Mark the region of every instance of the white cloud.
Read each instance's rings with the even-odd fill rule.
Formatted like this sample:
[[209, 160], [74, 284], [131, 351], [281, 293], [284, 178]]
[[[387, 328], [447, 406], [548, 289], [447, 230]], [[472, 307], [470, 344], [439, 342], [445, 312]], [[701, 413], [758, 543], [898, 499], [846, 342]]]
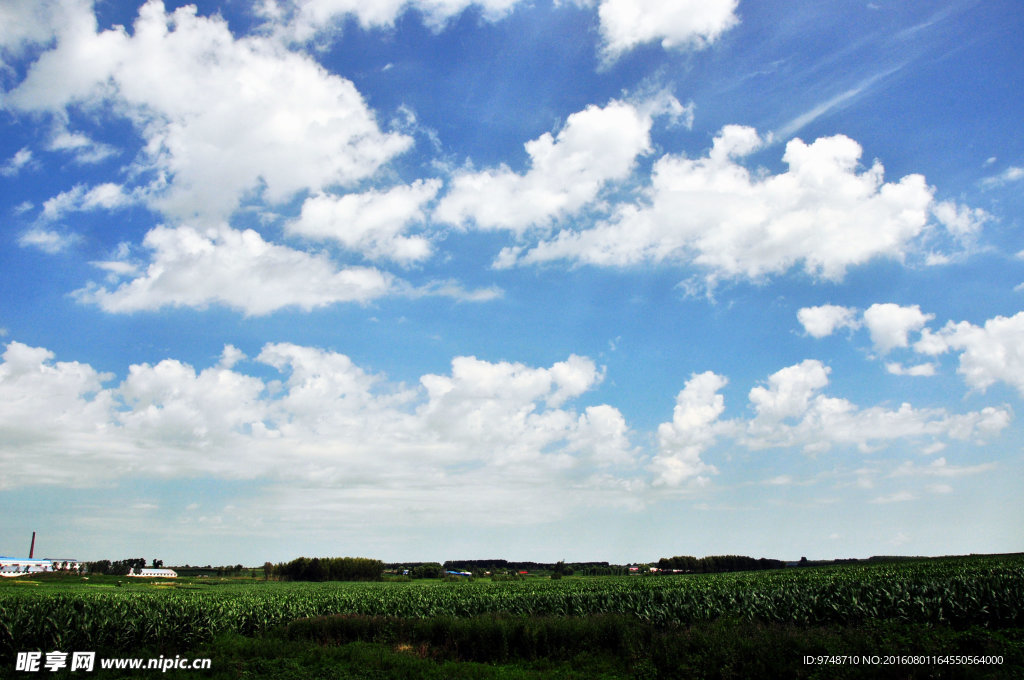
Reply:
[[753, 387], [749, 393], [749, 399], [756, 411], [758, 420], [779, 421], [787, 418], [800, 417], [807, 412], [810, 400], [813, 395], [828, 384], [828, 376], [831, 369], [817, 360], [806, 360], [802, 363], [779, 370], [768, 378], [768, 387]]
[[247, 358], [244, 352], [243, 352], [233, 345], [228, 344], [224, 346], [221, 357], [220, 365], [222, 368], [229, 369], [233, 368], [238, 362]]
[[269, 242], [253, 229], [238, 230], [223, 224], [204, 228], [189, 226], [158, 226], [148, 232], [142, 245], [150, 251], [148, 264], [130, 261], [128, 251], [120, 252], [116, 259], [91, 263], [109, 273], [106, 286], [92, 282], [72, 294], [82, 303], [95, 304], [110, 313], [127, 313], [171, 307], [205, 308], [211, 304], [228, 306], [250, 316], [261, 316], [288, 307], [297, 307], [305, 311], [337, 303], [366, 303], [387, 295], [402, 295], [408, 297], [443, 296], [466, 302], [487, 302], [504, 294], [496, 287], [468, 290], [454, 281], [431, 281], [417, 287], [382, 270], [360, 266], [338, 266], [325, 254], [308, 252]]
[[956, 478], [986, 472], [996, 468], [996, 463], [985, 463], [969, 466], [959, 466], [949, 465], [944, 457], [940, 457], [928, 464], [923, 466], [907, 460], [894, 471], [891, 476], [897, 477], [902, 476], [935, 476], [949, 478]]
[[598, 10], [606, 59], [612, 60], [639, 45], [658, 40], [664, 49], [680, 48], [701, 49], [708, 46], [740, 21], [735, 13], [739, 0], [683, 0], [675, 2], [661, 2], [657, 0], [601, 0]]
[[635, 452], [629, 441], [629, 428], [620, 411], [614, 407], [603, 404], [596, 406], [588, 406], [580, 416], [574, 430], [569, 436], [569, 450], [587, 452], [595, 465], [630, 465], [635, 463]]
[[807, 274], [833, 281], [842, 280], [848, 268], [878, 257], [903, 258], [927, 226], [932, 194], [921, 175], [908, 175], [896, 183], [884, 182], [882, 165], [877, 161], [869, 170], [858, 170], [861, 147], [845, 136], [821, 138], [809, 145], [796, 138], [788, 143], [783, 158], [790, 169], [777, 175], [751, 172], [737, 161], [762, 143], [754, 129], [728, 125], [719, 133], [707, 157], [697, 159], [668, 155], [656, 161], [650, 185], [640, 202], [620, 205], [611, 219], [580, 231], [568, 229], [522, 253], [505, 253], [504, 262], [534, 263], [563, 259], [605, 266], [624, 266], [650, 262], [674, 262], [696, 265], [706, 270], [709, 284], [720, 278], [758, 278], [787, 271], [801, 262]]
[[920, 331], [928, 321], [934, 318], [934, 314], [923, 314], [918, 305], [908, 306], [902, 306], [892, 303], [874, 304], [865, 311], [863, 316], [864, 324], [868, 329], [875, 348], [880, 354], [886, 354], [895, 348], [904, 348], [909, 346], [909, 332]]
[[[380, 0], [368, 3], [355, 0], [265, 0], [258, 11], [282, 40], [302, 42], [331, 36], [340, 31], [345, 19], [354, 18], [362, 28], [392, 28], [399, 17], [409, 10], [418, 12], [428, 27], [438, 32], [470, 6], [478, 8], [486, 21], [495, 22], [507, 17], [521, 0]], [[641, 44], [657, 41], [666, 49], [704, 49], [739, 22], [735, 12], [739, 0], [688, 0], [672, 3], [661, 3], [650, 0], [600, 0], [598, 10], [605, 59], [610, 61]], [[577, 0], [578, 4], [591, 5], [593, 0]]]
[[998, 187], [1006, 184], [1024, 179], [1024, 167], [1012, 166], [997, 175], [986, 178], [982, 180], [982, 185], [988, 188]]
[[43, 206], [42, 217], [48, 221], [56, 221], [69, 212], [90, 211], [100, 209], [111, 210], [125, 206], [133, 202], [134, 198], [126, 194], [122, 186], [112, 183], [105, 183], [93, 187], [87, 190], [84, 185], [77, 185], [72, 189], [61, 193], [45, 201]]
[[98, 163], [118, 153], [113, 146], [95, 141], [83, 133], [70, 131], [65, 128], [59, 128], [54, 134], [49, 143], [48, 149], [55, 151], [67, 151], [73, 153], [76, 161], [81, 164], [89, 164]]
[[418, 180], [411, 185], [399, 186], [386, 190], [336, 196], [322, 194], [308, 198], [303, 204], [300, 216], [286, 225], [286, 233], [319, 240], [333, 240], [372, 259], [389, 259], [402, 263], [411, 263], [427, 258], [431, 253], [431, 242], [423, 236], [406, 236], [403, 232], [412, 224], [425, 221], [426, 217], [424, 206], [435, 197], [441, 186], [441, 180]]
[[816, 338], [822, 338], [830, 335], [840, 328], [856, 329], [861, 325], [857, 317], [858, 311], [853, 308], [829, 304], [820, 306], [801, 308], [797, 314], [798, 319], [808, 334]]
[[34, 227], [23, 233], [18, 240], [19, 246], [37, 248], [49, 254], [57, 254], [67, 249], [79, 241], [79, 236], [72, 234], [67, 234], [52, 230], [39, 227]]
[[434, 214], [435, 219], [460, 226], [472, 224], [481, 229], [505, 229], [520, 233], [533, 226], [547, 226], [553, 221], [572, 215], [594, 200], [606, 183], [627, 178], [631, 173], [638, 156], [650, 150], [651, 113], [626, 102], [612, 101], [603, 108], [594, 106], [570, 115], [556, 137], [546, 133], [524, 145], [530, 158], [528, 172], [520, 174], [505, 166], [478, 172], [462, 171], [454, 174], [448, 193], [441, 200]]
[[769, 377], [768, 387], [755, 387], [750, 392], [750, 401], [756, 412], [756, 417], [747, 422], [740, 440], [748, 447], [754, 449], [792, 447], [798, 446], [811, 453], [824, 452], [837, 445], [853, 445], [865, 451], [896, 441], [921, 439], [930, 443], [943, 439], [967, 440], [995, 436], [1009, 424], [1012, 414], [1008, 407], [987, 407], [981, 410], [964, 414], [951, 414], [944, 409], [917, 409], [905, 402], [894, 410], [879, 406], [861, 408], [845, 399], [826, 396], [820, 392], [828, 383], [829, 368], [815, 360], [806, 360], [799, 364], [782, 369]]
[[[54, 353], [42, 348], [35, 348], [16, 342], [9, 342], [3, 354], [0, 366], [0, 457], [4, 470], [0, 488], [37, 483], [76, 483], [76, 470], [69, 465], [76, 457], [98, 455], [104, 451], [104, 434], [109, 426], [114, 402], [111, 392], [102, 386], [111, 376], [97, 372], [90, 366], [76, 362], [53, 362]], [[113, 445], [108, 452], [115, 457], [118, 451]]]
[[396, 20], [410, 9], [418, 10], [428, 26], [440, 30], [448, 20], [458, 15], [471, 5], [480, 6], [489, 20], [498, 20], [519, 0], [486, 0], [480, 3], [469, 0], [450, 0], [439, 2], [428, 2], [417, 0], [383, 0], [371, 3], [361, 3], [354, 0], [283, 0], [265, 3], [272, 9], [264, 14], [275, 21], [276, 29], [283, 39], [302, 42], [339, 32], [345, 20], [350, 18], [356, 20], [365, 29], [393, 27]]
[[936, 372], [935, 364], [929, 363], [920, 364], [912, 366], [905, 366], [898, 362], [886, 362], [886, 372], [895, 375], [906, 376], [925, 377], [934, 376]]
[[658, 429], [658, 452], [648, 468], [655, 474], [654, 486], [677, 486], [687, 480], [694, 478], [701, 482], [703, 475], [717, 472], [716, 468], [703, 462], [699, 456], [714, 443], [716, 437], [723, 429], [719, 419], [725, 408], [724, 397], [718, 392], [728, 384], [723, 376], [708, 371], [701, 374], [694, 374], [677, 396], [672, 421], [660, 425]]
[[222, 225], [203, 229], [186, 226], [173, 228], [164, 226], [155, 227], [145, 237], [143, 245], [151, 251], [151, 260], [144, 273], [112, 290], [93, 284], [74, 293], [81, 302], [96, 304], [107, 312], [127, 312], [158, 309], [165, 306], [205, 307], [211, 304], [222, 304], [242, 311], [248, 315], [263, 315], [284, 307], [295, 306], [306, 310], [339, 302], [366, 302], [393, 292], [396, 281], [390, 275], [373, 268], [358, 267], [338, 268], [324, 255], [315, 255], [267, 242], [256, 231], [235, 229]]
[[424, 375], [417, 386], [408, 387], [362, 369], [343, 354], [285, 343], [265, 345], [254, 361], [281, 372], [281, 382], [234, 370], [241, 352], [227, 345], [219, 364], [199, 371], [176, 359], [132, 366], [119, 386], [103, 388], [112, 379], [78, 363], [55, 363], [49, 351], [10, 342], [0, 365], [0, 450], [6, 487], [58, 482], [96, 485], [127, 475], [166, 478], [201, 474], [224, 478], [262, 479], [287, 495], [305, 489], [331, 506], [355, 497], [375, 507], [411, 506], [428, 514], [470, 497], [487, 504], [489, 515], [523, 518], [522, 503], [535, 502], [539, 520], [550, 520], [545, 508], [586, 510], [605, 494], [625, 507], [635, 507], [644, 483], [636, 477], [636, 457], [623, 416], [613, 407], [599, 403], [578, 412], [566, 405], [598, 384], [602, 374], [589, 358], [574, 356], [545, 368], [456, 356], [449, 375]]
[[483, 288], [468, 290], [461, 284], [453, 280], [435, 280], [414, 288], [406, 288], [401, 292], [407, 296], [413, 298], [428, 296], [438, 296], [449, 297], [462, 302], [486, 302], [503, 297], [504, 292], [500, 287], [494, 286]]
[[[158, 458], [150, 463], [155, 466], [166, 465], [171, 469], [183, 465], [203, 467], [225, 465], [212, 456], [205, 460], [201, 453], [232, 444], [244, 446], [247, 430], [255, 426], [258, 430], [267, 415], [267, 406], [260, 398], [265, 386], [260, 379], [239, 374], [222, 367], [208, 368], [197, 374], [192, 367], [177, 360], [166, 359], [153, 366], [145, 364], [131, 366], [128, 375], [119, 387], [118, 393], [129, 409], [118, 413], [117, 419], [127, 437], [194, 454], [195, 460], [164, 462]], [[220, 472], [229, 473], [231, 467], [224, 467]]]
[[826, 114], [838, 108], [842, 108], [857, 100], [861, 95], [870, 89], [872, 85], [899, 70], [898, 67], [877, 73], [863, 80], [853, 87], [842, 92], [816, 105], [809, 110], [795, 117], [776, 131], [775, 137], [779, 139], [786, 139], [804, 127]]
[[908, 491], [899, 491], [888, 495], [877, 497], [870, 501], [871, 503], [880, 504], [885, 504], [905, 502], [916, 500], [917, 496]]
[[[257, 480], [268, 486], [267, 503], [303, 494], [329, 507], [371, 506], [382, 512], [420, 512], [429, 517], [464, 502], [486, 503], [490, 511], [478, 521], [549, 521], [553, 515], [586, 511], [596, 503], [636, 510], [650, 501], [657, 487], [702, 486], [718, 470], [701, 456], [722, 438], [751, 449], [792, 445], [820, 451], [828, 445], [998, 434], [1010, 420], [1006, 409], [951, 415], [941, 409], [863, 409], [816, 393], [822, 367], [807, 363], [784, 369], [768, 380], [777, 396], [757, 403], [775, 405], [752, 420], [723, 420], [725, 378], [710, 372], [693, 375], [677, 396], [672, 420], [659, 426], [654, 453], [644, 465], [642, 451], [631, 444], [631, 432], [621, 412], [605, 403], [577, 410], [571, 405], [600, 384], [604, 373], [589, 358], [573, 355], [546, 368], [456, 356], [447, 374], [425, 374], [415, 385], [398, 384], [359, 366], [344, 354], [286, 343], [267, 343], [253, 360], [253, 372], [238, 370], [245, 356], [237, 347], [226, 345], [219, 360], [200, 371], [177, 359], [132, 365], [118, 385], [109, 385], [113, 377], [76, 362], [55, 362], [52, 352], [11, 342], [0, 362], [0, 456], [6, 488], [36, 484], [97, 485], [128, 477], [171, 478], [196, 475]], [[892, 474], [952, 478], [989, 471], [990, 463], [960, 468], [940, 459], [927, 466], [904, 464]], [[794, 425], [776, 418], [803, 409]], [[770, 484], [793, 484], [792, 477], [775, 477]], [[268, 368], [278, 371], [281, 379], [265, 375]], [[804, 389], [811, 397], [788, 398]]]
[[91, 17], [91, 0], [5, 0], [0, 6], [0, 57], [5, 58], [9, 55], [17, 56], [28, 46], [49, 43], [67, 22], [69, 17], [84, 18]]
[[0, 175], [11, 177], [18, 174], [22, 169], [30, 164], [32, 160], [32, 151], [26, 147], [16, 152], [9, 160], [0, 167]]
[[319, 192], [330, 186], [351, 184], [371, 176], [382, 164], [411, 146], [411, 137], [383, 132], [352, 82], [330, 74], [308, 56], [288, 51], [269, 37], [234, 38], [223, 19], [198, 17], [194, 6], [184, 6], [167, 15], [159, 0], [151, 0], [141, 7], [132, 35], [118, 28], [97, 33], [94, 17], [81, 17], [62, 30], [58, 46], [35, 61], [24, 81], [8, 96], [8, 105], [24, 111], [48, 111], [62, 118], [67, 108], [77, 104], [106, 102], [128, 116], [144, 138], [144, 149], [135, 162], [133, 176], [154, 178], [145, 187], [149, 205], [177, 219], [199, 218], [214, 221], [226, 218], [246, 196], [254, 194], [273, 204], [282, 203], [301, 191]]
[[915, 347], [917, 351], [928, 354], [940, 354], [951, 349], [960, 351], [958, 372], [963, 375], [967, 384], [974, 389], [984, 390], [997, 382], [1005, 382], [1024, 394], [1024, 311], [1010, 317], [998, 316], [985, 322], [984, 326], [980, 327], [965, 321], [958, 323], [949, 322], [939, 333], [926, 333]]
[[932, 212], [936, 218], [946, 229], [950, 234], [963, 244], [971, 244], [981, 232], [984, 224], [992, 219], [991, 215], [982, 209], [972, 208], [949, 201], [941, 201], [932, 206]]
[[407, 11], [412, 10], [419, 12], [425, 23], [435, 31], [440, 31], [449, 20], [459, 15], [470, 6], [478, 7], [486, 20], [493, 22], [504, 18], [521, 0], [379, 0], [375, 2], [360, 2], [356, 0], [284, 0], [265, 3], [268, 10], [263, 13], [277, 24], [277, 29], [286, 40], [305, 41], [339, 30], [345, 18], [353, 18], [364, 28], [389, 28], [394, 26], [395, 21]]

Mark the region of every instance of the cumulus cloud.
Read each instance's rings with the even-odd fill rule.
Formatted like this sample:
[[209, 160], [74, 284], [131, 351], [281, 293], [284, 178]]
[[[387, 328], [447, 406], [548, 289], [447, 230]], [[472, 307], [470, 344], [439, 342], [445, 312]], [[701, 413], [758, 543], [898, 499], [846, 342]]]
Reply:
[[769, 377], [767, 387], [759, 386], [752, 388], [749, 393], [749, 399], [757, 414], [757, 419], [763, 421], [779, 421], [784, 419], [802, 416], [807, 412], [811, 398], [815, 393], [828, 384], [828, 376], [831, 369], [817, 360], [806, 360], [799, 364], [784, 368]]
[[[258, 480], [269, 487], [266, 502], [288, 504], [283, 497], [317, 498], [326, 507], [360, 507], [432, 516], [457, 501], [485, 501], [490, 510], [479, 521], [499, 521], [512, 512], [517, 521], [549, 521], [551, 514], [584, 511], [594, 505], [641, 509], [662, 489], [705, 485], [718, 470], [701, 457], [721, 440], [753, 450], [785, 446], [820, 452], [834, 445], [878, 446], [903, 441], [912, 443], [995, 436], [1009, 424], [1010, 414], [1004, 407], [953, 415], [941, 409], [864, 407], [821, 394], [827, 367], [809, 361], [780, 370], [752, 392], [756, 415], [750, 419], [724, 420], [726, 378], [711, 372], [692, 375], [677, 396], [671, 421], [659, 425], [651, 452], [632, 444], [633, 435], [622, 413], [610, 404], [573, 405], [600, 384], [605, 373], [590, 358], [574, 355], [547, 367], [455, 356], [447, 373], [426, 374], [410, 386], [362, 368], [344, 354], [290, 343], [267, 343], [253, 359], [229, 344], [212, 366], [199, 369], [173, 358], [130, 366], [121, 381], [78, 362], [61, 362], [48, 350], [10, 342], [0, 361], [0, 455], [6, 488], [38, 484], [96, 485], [127, 477], [173, 478], [198, 476]], [[959, 467], [940, 459], [925, 467], [911, 462], [895, 469], [892, 475], [949, 478], [989, 471], [990, 464]], [[540, 504], [520, 513], [525, 500]], [[793, 482], [780, 476], [773, 483]]]
[[659, 425], [658, 448], [648, 467], [654, 476], [653, 485], [673, 487], [688, 481], [707, 481], [707, 475], [718, 471], [702, 460], [701, 455], [719, 440], [726, 440], [750, 450], [798, 448], [809, 454], [820, 454], [837, 447], [854, 447], [864, 453], [901, 442], [915, 447], [941, 445], [950, 440], [982, 442], [999, 435], [1010, 424], [1013, 412], [1007, 407], [987, 407], [978, 411], [956, 414], [941, 408], [918, 409], [905, 402], [895, 409], [879, 406], [860, 407], [849, 400], [824, 394], [831, 369], [819, 361], [810, 359], [774, 372], [763, 384], [752, 388], [747, 395], [754, 417], [723, 420], [724, 398], [720, 392], [727, 384], [726, 379], [711, 372], [693, 376], [678, 395], [672, 421]]
[[718, 472], [715, 467], [702, 461], [700, 455], [712, 445], [723, 427], [719, 419], [725, 409], [723, 396], [718, 392], [727, 385], [727, 379], [712, 372], [708, 371], [701, 374], [694, 374], [677, 396], [672, 421], [661, 424], [658, 429], [658, 452], [648, 468], [655, 474], [654, 485], [659, 486], [677, 486], [688, 480], [706, 481], [705, 475]]
[[133, 198], [125, 192], [122, 186], [114, 183], [103, 183], [87, 189], [84, 185], [77, 185], [72, 189], [61, 193], [45, 201], [43, 205], [42, 218], [48, 221], [56, 221], [69, 212], [91, 211], [100, 209], [111, 210], [125, 206], [133, 202]]
[[972, 208], [949, 201], [941, 201], [932, 206], [932, 212], [940, 224], [953, 236], [964, 245], [970, 245], [980, 233], [985, 223], [993, 219], [990, 214], [979, 208]]
[[394, 27], [396, 20], [409, 10], [416, 10], [428, 26], [438, 31], [451, 19], [459, 15], [470, 6], [478, 7], [486, 21], [496, 21], [506, 16], [520, 0], [379, 0], [375, 2], [360, 2], [356, 0], [267, 0], [263, 4], [261, 13], [271, 24], [280, 37], [289, 40], [302, 42], [337, 32], [347, 18], [354, 18], [364, 29]]
[[822, 338], [830, 335], [838, 329], [843, 328], [857, 329], [861, 322], [857, 319], [858, 309], [829, 304], [820, 306], [801, 308], [797, 314], [798, 319], [808, 334], [816, 338]]
[[111, 289], [94, 283], [74, 293], [80, 301], [97, 305], [106, 311], [118, 313], [157, 309], [167, 306], [205, 307], [211, 304], [220, 304], [243, 311], [247, 315], [264, 315], [284, 307], [293, 306], [307, 310], [339, 302], [366, 302], [390, 293], [396, 284], [394, 277], [377, 269], [362, 267], [339, 268], [324, 255], [312, 254], [267, 242], [256, 231], [235, 229], [223, 225], [204, 229], [188, 226], [174, 227], [158, 226], [146, 235], [143, 244], [151, 253], [151, 260], [143, 273]]
[[[997, 382], [1006, 383], [1024, 394], [1024, 325], [1024, 311], [1011, 317], [997, 316], [984, 322], [981, 326], [965, 321], [959, 322], [949, 321], [939, 331], [928, 327], [936, 314], [923, 312], [918, 305], [900, 305], [893, 303], [877, 303], [871, 305], [859, 318], [856, 309], [829, 305], [801, 308], [797, 315], [806, 332], [814, 337], [825, 337], [841, 327], [857, 328], [862, 325], [868, 329], [874, 349], [881, 357], [890, 354], [893, 350], [907, 348], [918, 354], [936, 357], [952, 351], [958, 352], [959, 372], [969, 387], [983, 391]], [[894, 375], [924, 377], [936, 375], [938, 363], [928, 362], [908, 365], [899, 361], [886, 361], [885, 366], [887, 372]], [[911, 341], [911, 333], [919, 333], [917, 340]]]
[[739, 0], [686, 0], [668, 3], [655, 0], [601, 0], [598, 10], [606, 59], [612, 60], [641, 44], [658, 41], [664, 49], [680, 48], [701, 49], [711, 44], [740, 21], [735, 13]]
[[957, 323], [950, 321], [941, 331], [925, 333], [915, 347], [918, 352], [933, 355], [938, 355], [950, 350], [960, 351], [958, 372], [962, 375], [969, 386], [975, 389], [984, 390], [997, 382], [1005, 382], [1024, 394], [1024, 311], [1010, 317], [997, 316], [986, 321], [982, 327], [965, 321]]
[[371, 176], [385, 162], [410, 147], [412, 139], [400, 134], [383, 132], [352, 82], [328, 73], [308, 56], [287, 50], [274, 40], [258, 36], [235, 39], [222, 18], [197, 16], [193, 4], [167, 13], [159, 0], [151, 0], [141, 7], [131, 35], [119, 27], [97, 33], [95, 17], [74, 15], [61, 30], [57, 46], [34, 62], [23, 82], [8, 95], [7, 105], [21, 111], [49, 112], [63, 120], [70, 107], [105, 102], [128, 116], [144, 140], [144, 149], [135, 161], [133, 176], [152, 178], [143, 188], [149, 205], [176, 219], [200, 218], [214, 221], [226, 218], [246, 196], [255, 193], [272, 204], [284, 202], [300, 191], [320, 192], [329, 186], [351, 184]]
[[360, 252], [373, 259], [390, 259], [406, 265], [430, 256], [432, 249], [429, 239], [419, 235], [408, 236], [403, 233], [410, 225], [423, 222], [426, 218], [425, 205], [435, 197], [441, 186], [441, 180], [418, 180], [411, 185], [397, 186], [387, 190], [337, 196], [322, 194], [308, 198], [303, 204], [300, 216], [286, 225], [286, 233], [311, 239], [335, 241], [347, 248]]
[[130, 260], [130, 251], [120, 252], [118, 259], [91, 263], [109, 274], [105, 286], [94, 282], [72, 293], [80, 302], [97, 305], [109, 313], [127, 313], [171, 307], [205, 308], [211, 305], [222, 305], [252, 316], [265, 315], [286, 307], [296, 307], [307, 311], [337, 303], [366, 303], [387, 295], [402, 295], [407, 297], [442, 296], [465, 302], [485, 302], [501, 296], [502, 290], [496, 287], [468, 290], [454, 281], [430, 281], [418, 287], [377, 268], [360, 266], [338, 266], [324, 253], [310, 253], [267, 241], [254, 229], [239, 230], [223, 224], [202, 228], [188, 225], [176, 227], [159, 226], [149, 231], [141, 244], [150, 252], [148, 264]]
[[[507, 17], [522, 0], [380, 0], [369, 3], [356, 0], [265, 0], [258, 10], [272, 32], [283, 40], [301, 42], [329, 38], [340, 32], [345, 20], [353, 19], [364, 29], [393, 27], [397, 19], [408, 11], [415, 11], [432, 30], [439, 31], [469, 7], [476, 7], [485, 21], [495, 22]], [[663, 3], [646, 0], [600, 0], [597, 9], [605, 61], [612, 61], [639, 45], [657, 41], [666, 49], [704, 49], [740, 21], [735, 12], [739, 0], [687, 0], [683, 2]], [[593, 0], [577, 0], [577, 4], [594, 5]]]
[[504, 229], [519, 233], [533, 226], [546, 226], [579, 210], [595, 199], [603, 185], [629, 176], [639, 155], [650, 150], [651, 114], [634, 105], [620, 101], [613, 101], [604, 107], [591, 106], [570, 116], [555, 137], [548, 132], [524, 145], [530, 159], [528, 171], [520, 175], [507, 166], [475, 172], [470, 170], [457, 172], [451, 180], [451, 187], [434, 212], [435, 219], [460, 226], [474, 225], [480, 229]]
[[883, 166], [877, 160], [868, 170], [857, 167], [862, 151], [858, 143], [842, 135], [818, 139], [809, 145], [798, 138], [788, 142], [783, 159], [790, 169], [780, 174], [753, 173], [739, 162], [764, 142], [752, 128], [730, 125], [721, 130], [706, 157], [693, 159], [680, 155], [666, 155], [655, 163], [650, 186], [639, 201], [619, 205], [611, 218], [585, 230], [566, 229], [526, 251], [507, 254], [505, 259], [524, 264], [560, 260], [610, 266], [668, 262], [696, 265], [706, 270], [708, 280], [739, 278], [757, 279], [786, 272], [800, 263], [809, 275], [834, 281], [842, 280], [848, 268], [878, 257], [903, 258], [928, 225], [932, 193], [921, 175], [909, 175], [896, 182], [885, 182]]
[[904, 348], [909, 346], [909, 332], [920, 331], [930, 320], [934, 318], [934, 314], [923, 314], [918, 305], [908, 306], [902, 306], [891, 303], [874, 304], [865, 311], [863, 316], [864, 324], [868, 329], [875, 348], [880, 354], [886, 354], [896, 348]]
[[103, 386], [112, 376], [98, 372], [90, 366], [76, 362], [54, 362], [54, 354], [43, 348], [31, 347], [18, 342], [10, 342], [3, 353], [0, 365], [0, 455], [5, 474], [0, 478], [0, 489], [35, 483], [76, 483], [76, 473], [67, 466], [75, 457], [100, 455], [105, 451], [116, 457], [119, 447], [104, 448], [104, 438], [110, 424], [114, 400], [113, 394]]
[[801, 447], [809, 453], [824, 452], [838, 445], [854, 445], [865, 452], [898, 440], [919, 440], [926, 441], [982, 439], [996, 435], [1009, 424], [1012, 414], [1008, 407], [987, 407], [979, 411], [953, 415], [942, 408], [918, 409], [905, 402], [895, 409], [878, 406], [862, 408], [846, 399], [827, 396], [821, 392], [828, 384], [829, 367], [816, 360], [805, 360], [799, 364], [782, 369], [769, 377], [767, 386], [757, 386], [750, 391], [749, 398], [757, 416], [747, 422], [741, 438], [744, 444], [753, 449], [789, 447]]
[[88, 0], [5, 0], [0, 6], [0, 57], [17, 56], [27, 47], [51, 42], [70, 16], [79, 19], [91, 17], [92, 2]]
[[[336, 501], [355, 488], [368, 502], [443, 505], [469, 488], [489, 499], [488, 507], [497, 512], [518, 509], [514, 491], [526, 489], [581, 509], [605, 492], [624, 498], [644, 484], [635, 478], [636, 454], [623, 415], [611, 405], [597, 404], [578, 411], [569, 404], [600, 382], [602, 373], [589, 358], [573, 355], [546, 368], [456, 356], [448, 374], [427, 374], [411, 387], [364, 370], [343, 354], [287, 343], [267, 343], [253, 360], [265, 378], [237, 370], [242, 352], [228, 345], [219, 364], [200, 370], [176, 359], [131, 366], [122, 382], [107, 387], [112, 378], [79, 363], [55, 362], [51, 351], [10, 342], [0, 364], [0, 450], [6, 487], [73, 480], [82, 485], [105, 483], [124, 475], [167, 477], [210, 475], [223, 478], [260, 478], [285, 488], [316, 487]], [[280, 380], [265, 375], [268, 368], [278, 371]]]
[[[267, 416], [267, 408], [261, 398], [264, 387], [262, 380], [234, 372], [226, 367], [212, 367], [197, 373], [192, 367], [177, 360], [166, 359], [153, 366], [145, 364], [131, 366], [128, 375], [118, 388], [118, 393], [129, 409], [116, 413], [117, 420], [125, 435], [134, 439], [190, 452], [197, 456], [186, 465], [229, 465], [238, 461], [217, 461], [215, 456], [205, 462], [200, 454], [206, 451], [214, 451], [231, 444], [242, 445], [250, 428], [259, 429]], [[174, 466], [158, 459], [151, 464]], [[228, 472], [230, 468], [224, 467], [219, 472]]]

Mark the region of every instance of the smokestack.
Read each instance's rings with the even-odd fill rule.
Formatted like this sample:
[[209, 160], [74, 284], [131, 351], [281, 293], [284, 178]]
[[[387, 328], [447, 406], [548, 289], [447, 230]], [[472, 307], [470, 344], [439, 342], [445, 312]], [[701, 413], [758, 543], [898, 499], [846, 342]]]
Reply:
[[34, 547], [36, 535], [36, 531], [33, 531], [31, 544], [30, 548], [29, 559], [33, 559], [34, 557]]

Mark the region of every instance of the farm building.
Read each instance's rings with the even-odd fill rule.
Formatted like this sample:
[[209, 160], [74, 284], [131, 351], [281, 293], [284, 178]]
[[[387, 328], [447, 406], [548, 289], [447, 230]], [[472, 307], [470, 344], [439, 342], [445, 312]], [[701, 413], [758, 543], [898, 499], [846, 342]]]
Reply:
[[16, 576], [29, 573], [36, 573], [49, 572], [54, 570], [52, 561], [45, 559], [0, 557], [0, 575], [5, 576]]
[[153, 578], [175, 578], [179, 575], [173, 570], [164, 568], [143, 568], [139, 569], [133, 569], [129, 571], [128, 576], [134, 577]]
[[64, 571], [78, 571], [82, 564], [76, 560], [63, 558], [58, 559], [50, 558], [43, 559], [0, 557], [0, 576], [15, 576], [30, 573], [38, 573]]
[[79, 571], [82, 565], [77, 560], [65, 558], [50, 558], [38, 559], [34, 558], [34, 553], [36, 533], [33, 532], [30, 546], [29, 557], [25, 558], [0, 557], [0, 576], [17, 576], [30, 573], [40, 573], [58, 571]]

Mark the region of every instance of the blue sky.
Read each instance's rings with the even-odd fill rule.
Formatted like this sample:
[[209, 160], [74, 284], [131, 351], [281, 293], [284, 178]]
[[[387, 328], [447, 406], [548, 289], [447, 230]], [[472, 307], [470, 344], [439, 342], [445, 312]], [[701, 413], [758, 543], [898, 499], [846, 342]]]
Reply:
[[735, 553], [791, 559], [1024, 550], [1020, 413], [1024, 394], [1024, 287], [1021, 15], [1013, 2], [811, 2], [584, 0], [574, 2], [267, 0], [261, 3], [14, 0], [0, 7], [0, 454], [1, 554], [20, 554], [35, 529], [41, 553], [89, 559], [144, 556], [178, 564], [281, 561], [300, 555], [365, 555], [390, 561], [480, 558], [642, 561], [670, 555]]

